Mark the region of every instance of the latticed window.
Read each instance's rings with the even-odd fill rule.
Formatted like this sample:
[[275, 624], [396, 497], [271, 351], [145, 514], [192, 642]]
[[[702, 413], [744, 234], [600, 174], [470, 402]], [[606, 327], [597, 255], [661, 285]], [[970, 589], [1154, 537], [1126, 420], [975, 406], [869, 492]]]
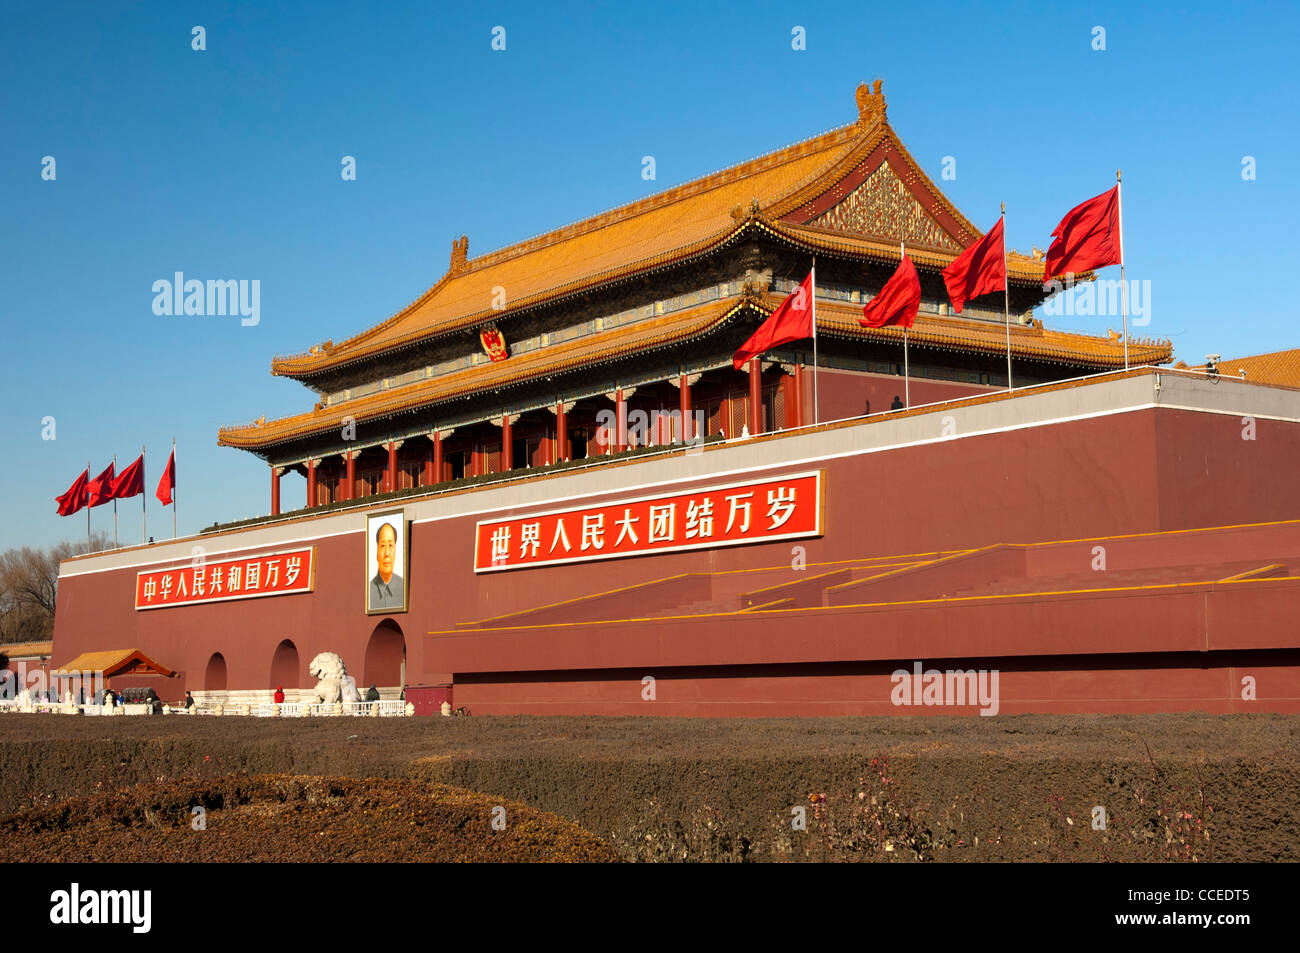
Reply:
[[400, 489], [411, 489], [418, 486], [420, 474], [422, 469], [422, 461], [406, 460], [399, 465], [398, 477]]
[[382, 479], [383, 471], [376, 469], [368, 469], [357, 473], [358, 491], [358, 496], [368, 496], [378, 494], [382, 489]]
[[748, 394], [733, 393], [730, 400], [731, 412], [730, 426], [727, 430], [727, 438], [731, 438], [739, 436], [747, 425], [748, 417]]
[[785, 390], [778, 384], [765, 389], [763, 402], [764, 408], [764, 431], [770, 433], [786, 427], [787, 423], [785, 407]]
[[722, 414], [723, 402], [719, 398], [703, 402], [701, 409], [705, 412], [706, 428], [705, 436], [711, 436], [720, 432], [723, 426]]

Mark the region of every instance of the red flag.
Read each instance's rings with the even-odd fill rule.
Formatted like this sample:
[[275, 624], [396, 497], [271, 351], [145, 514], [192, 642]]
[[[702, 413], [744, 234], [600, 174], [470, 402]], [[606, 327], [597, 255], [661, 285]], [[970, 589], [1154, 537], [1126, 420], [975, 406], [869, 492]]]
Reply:
[[895, 324], [909, 329], [914, 323], [922, 297], [919, 277], [911, 260], [904, 254], [897, 269], [881, 290], [863, 309], [864, 317], [858, 320], [863, 327], [881, 327]]
[[172, 491], [176, 485], [174, 454], [173, 449], [156, 491], [156, 496], [165, 507], [173, 502]]
[[970, 246], [942, 272], [955, 313], [960, 314], [966, 302], [975, 297], [994, 291], [1006, 289], [1006, 276], [1003, 231], [1004, 220], [1000, 218], [997, 224], [978, 242]]
[[1069, 273], [1079, 273], [1122, 262], [1119, 214], [1119, 185], [1077, 206], [1064, 217], [1052, 233], [1054, 239], [1045, 257], [1045, 283], [1054, 276]]
[[89, 478], [88, 467], [64, 494], [55, 498], [58, 505], [58, 515], [65, 516], [72, 515], [87, 505], [87, 483]]
[[144, 493], [144, 457], [143, 453], [133, 463], [119, 472], [114, 482], [113, 491], [113, 498], [127, 498]]
[[794, 290], [733, 356], [733, 365], [738, 371], [748, 359], [782, 344], [813, 337], [813, 298], [812, 275], [811, 271], [809, 276]]
[[114, 463], [110, 463], [106, 470], [88, 483], [86, 488], [87, 496], [87, 506], [95, 507], [111, 501], [114, 497], [113, 491], [115, 483], [114, 471], [115, 467]]

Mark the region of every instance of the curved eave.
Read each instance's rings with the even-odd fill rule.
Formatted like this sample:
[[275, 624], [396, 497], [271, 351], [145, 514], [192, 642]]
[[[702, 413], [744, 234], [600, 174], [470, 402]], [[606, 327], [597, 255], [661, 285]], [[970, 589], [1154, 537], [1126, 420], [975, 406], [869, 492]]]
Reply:
[[[361, 351], [341, 361], [327, 353], [273, 360], [272, 374], [296, 378], [345, 367], [387, 353], [392, 353], [479, 325], [504, 320], [540, 306], [560, 303], [566, 298], [646, 276], [664, 268], [680, 265], [726, 248], [753, 229], [804, 250], [896, 265], [902, 256], [896, 243], [857, 237], [814, 227], [770, 222], [761, 217], [750, 217], [702, 240], [519, 300], [504, 310], [485, 309], [433, 328], [425, 328]], [[1041, 291], [1043, 280], [1043, 263], [1010, 255], [1007, 266], [1013, 283]], [[920, 268], [937, 271], [949, 265], [960, 253], [913, 245], [907, 252]], [[1076, 276], [1076, 280], [1087, 280], [1091, 274]]]
[[[1123, 342], [1104, 337], [1050, 330], [1036, 326], [1012, 325], [1010, 331], [1012, 354], [1014, 358], [1105, 370], [1125, 367]], [[1006, 329], [1004, 325], [951, 318], [924, 316], [907, 332], [909, 346], [985, 356], [1006, 354]], [[864, 328], [857, 322], [862, 312], [858, 307], [818, 301], [817, 324], [819, 335], [851, 340], [884, 342], [902, 345], [903, 332], [898, 327]], [[1129, 364], [1163, 364], [1172, 358], [1172, 342], [1138, 340], [1129, 342]], [[768, 297], [762, 309], [769, 312], [779, 305], [779, 298]]]
[[590, 337], [554, 345], [495, 364], [482, 365], [439, 378], [422, 381], [348, 401], [324, 409], [258, 424], [221, 428], [217, 444], [255, 451], [339, 428], [347, 417], [359, 423], [375, 421], [481, 392], [516, 385], [586, 367], [604, 365], [628, 355], [686, 341], [720, 327], [749, 304], [748, 299], [737, 297], [688, 309], [680, 313], [647, 322], [644, 327], [617, 328]]
[[340, 361], [327, 354], [311, 355], [304, 358], [278, 358], [272, 361], [272, 374], [280, 376], [305, 377], [328, 370], [336, 370], [382, 354], [391, 353], [482, 324], [504, 320], [542, 305], [556, 304], [571, 296], [647, 275], [662, 268], [678, 265], [725, 247], [743, 233], [749, 223], [743, 221], [703, 240], [580, 280], [524, 298], [501, 310], [487, 309], [441, 324], [435, 328], [423, 328], [402, 337], [365, 350]]
[[[809, 252], [822, 252], [887, 265], [896, 265], [900, 262], [902, 253], [898, 242], [850, 235], [813, 226], [765, 222], [760, 226], [772, 235]], [[1042, 290], [1045, 263], [1016, 253], [1007, 255], [1008, 272], [1012, 283], [1037, 290]], [[961, 253], [914, 244], [907, 246], [907, 255], [919, 269], [938, 272], [952, 263]], [[1092, 272], [1075, 276], [1076, 281], [1091, 280]]]
[[[858, 149], [854, 143], [865, 133], [858, 123], [849, 124], [623, 206], [470, 261], [459, 270], [451, 270], [416, 301], [388, 319], [337, 345], [329, 344], [298, 355], [275, 357], [272, 362], [273, 375], [304, 378], [320, 372], [344, 367], [366, 358], [522, 312], [539, 304], [559, 301], [568, 296], [690, 258], [699, 251], [717, 247], [744, 225], [742, 221], [731, 222], [701, 239], [657, 252], [603, 271], [556, 285], [513, 301], [508, 309], [482, 311], [427, 325], [393, 339], [383, 334], [428, 305], [451, 280], [519, 258], [574, 238], [585, 236], [609, 226], [623, 224], [636, 217], [717, 188], [723, 188], [826, 150]], [[763, 198], [772, 202], [825, 178], [828, 170], [838, 167], [840, 156], [835, 155], [798, 180]]]

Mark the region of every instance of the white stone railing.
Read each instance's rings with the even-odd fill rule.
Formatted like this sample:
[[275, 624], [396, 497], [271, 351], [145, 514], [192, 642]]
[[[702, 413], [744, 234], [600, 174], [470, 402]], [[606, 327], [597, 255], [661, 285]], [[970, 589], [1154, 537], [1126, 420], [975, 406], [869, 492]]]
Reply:
[[279, 704], [263, 702], [255, 705], [199, 706], [190, 709], [172, 708], [165, 711], [172, 714], [185, 714], [290, 718], [315, 716], [322, 717], [401, 717], [414, 715], [414, 704], [399, 700], [383, 700], [376, 702], [341, 702], [332, 704], [289, 702]]
[[[217, 716], [239, 715], [253, 717], [305, 717], [309, 716], [332, 717], [402, 717], [414, 715], [414, 704], [396, 699], [390, 699], [374, 702], [343, 702], [328, 704], [298, 702], [215, 705], [199, 705], [189, 708], [160, 705], [156, 709], [163, 714]], [[149, 705], [133, 704], [113, 707], [94, 705], [80, 705], [43, 701], [34, 703], [11, 699], [0, 699], [0, 712], [75, 714], [98, 716], [149, 714]]]

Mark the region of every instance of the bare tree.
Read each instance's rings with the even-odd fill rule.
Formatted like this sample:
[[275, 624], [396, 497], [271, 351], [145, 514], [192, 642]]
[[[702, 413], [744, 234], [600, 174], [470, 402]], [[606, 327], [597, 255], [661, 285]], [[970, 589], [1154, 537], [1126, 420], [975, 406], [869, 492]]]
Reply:
[[[88, 551], [87, 544], [63, 542], [44, 548], [24, 547], [11, 549], [0, 555], [0, 643], [27, 641], [45, 641], [52, 637], [56, 604], [59, 567], [61, 561]], [[97, 534], [90, 541], [90, 551], [99, 551], [107, 548], [107, 535]]]

